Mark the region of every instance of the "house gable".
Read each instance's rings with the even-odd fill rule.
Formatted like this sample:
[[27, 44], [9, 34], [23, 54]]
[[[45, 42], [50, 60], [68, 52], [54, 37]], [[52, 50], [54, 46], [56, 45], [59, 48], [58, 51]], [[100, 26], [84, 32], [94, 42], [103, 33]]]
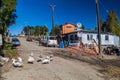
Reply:
[[75, 25], [71, 23], [64, 23], [66, 24], [62, 25], [62, 34], [71, 33], [69, 32], [74, 32], [75, 30]]

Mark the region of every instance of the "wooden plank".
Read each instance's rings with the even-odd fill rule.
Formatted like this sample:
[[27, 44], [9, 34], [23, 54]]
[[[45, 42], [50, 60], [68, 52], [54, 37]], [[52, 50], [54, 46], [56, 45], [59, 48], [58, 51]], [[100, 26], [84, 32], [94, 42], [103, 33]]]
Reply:
[[99, 49], [96, 41], [93, 39], [93, 43], [95, 51], [98, 53], [99, 53]]

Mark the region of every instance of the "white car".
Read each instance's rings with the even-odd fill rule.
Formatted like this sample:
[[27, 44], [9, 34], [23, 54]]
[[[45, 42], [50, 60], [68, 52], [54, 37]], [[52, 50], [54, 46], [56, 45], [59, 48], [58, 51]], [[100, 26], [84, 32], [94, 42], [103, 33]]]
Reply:
[[52, 36], [49, 36], [46, 43], [46, 46], [54, 46], [54, 47], [58, 45], [56, 37]]

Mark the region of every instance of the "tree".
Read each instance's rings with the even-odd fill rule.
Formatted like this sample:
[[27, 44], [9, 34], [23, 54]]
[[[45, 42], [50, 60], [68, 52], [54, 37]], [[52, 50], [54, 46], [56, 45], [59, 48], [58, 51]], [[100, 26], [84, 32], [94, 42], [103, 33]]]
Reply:
[[41, 26], [37, 25], [39, 26], [25, 26], [23, 30], [26, 35], [34, 35], [38, 36], [41, 35], [45, 35], [46, 33], [47, 31], [48, 33], [48, 27], [46, 26]]
[[[106, 21], [105, 23], [104, 19], [100, 18], [102, 19], [99, 20], [102, 33], [103, 32], [107, 32], [105, 31], [109, 32], [108, 31], [106, 27]], [[97, 28], [96, 27], [96, 29], [97, 29]]]
[[35, 29], [33, 28], [31, 29], [30, 30], [30, 35], [34, 35], [35, 33]]
[[41, 34], [45, 35], [46, 33], [47, 31], [48, 33], [48, 27], [46, 26], [41, 26]]
[[84, 30], [85, 26], [83, 24], [81, 28]]
[[[116, 11], [109, 11], [106, 21], [103, 20], [105, 19], [100, 19], [100, 21], [101, 31], [106, 32], [114, 33], [115, 34], [120, 36], [120, 31], [119, 33], [120, 27], [119, 23], [120, 25], [120, 21], [117, 15]], [[97, 28], [96, 27], [96, 29], [97, 29]]]
[[35, 29], [34, 31], [34, 26], [30, 26], [29, 25], [28, 30], [29, 35], [34, 35]]
[[26, 36], [27, 35], [29, 34], [29, 26], [25, 26], [23, 30]]
[[41, 27], [39, 26], [35, 26], [35, 35], [38, 36], [39, 36], [40, 33], [41, 35]]
[[13, 24], [15, 24], [15, 21], [17, 17], [15, 13], [16, 11], [15, 6], [16, 8], [17, 1], [15, 0], [0, 0], [1, 5], [0, 6], [0, 22], [1, 28], [0, 28], [2, 32], [1, 31], [2, 35], [8, 27]]
[[26, 26], [25, 26], [23, 30], [26, 35], [34, 35], [35, 31], [35, 30], [34, 26], [28, 26], [30, 25]]
[[5, 42], [4, 37], [5, 35], [4, 36], [5, 32], [10, 25], [15, 24], [15, 21], [17, 17], [15, 13], [16, 11], [15, 6], [16, 8], [17, 1], [15, 0], [0, 0], [0, 34], [4, 35], [3, 36], [3, 40], [2, 38], [3, 42], [3, 46], [4, 48], [4, 44]]
[[35, 35], [37, 36], [41, 35], [45, 35], [46, 33], [47, 31], [48, 33], [48, 27], [46, 26], [36, 26], [35, 29]]
[[117, 15], [116, 11], [109, 11], [106, 22], [106, 28], [108, 31], [109, 32], [110, 32], [115, 34], [120, 35], [120, 34], [118, 34], [118, 31], [120, 27], [119, 28], [120, 21]]
[[52, 31], [54, 36], [61, 34], [61, 30], [59, 25], [55, 25], [55, 27], [51, 30], [50, 35], [52, 35]]

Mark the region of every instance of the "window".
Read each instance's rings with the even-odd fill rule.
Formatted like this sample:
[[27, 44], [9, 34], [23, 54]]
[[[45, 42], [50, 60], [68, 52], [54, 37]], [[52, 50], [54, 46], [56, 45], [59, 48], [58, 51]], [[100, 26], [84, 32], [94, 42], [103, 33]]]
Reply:
[[73, 35], [70, 35], [70, 40], [73, 40]]
[[73, 41], [73, 35], [70, 35], [70, 40], [72, 44]]
[[93, 35], [90, 35], [90, 40], [93, 40]]
[[71, 28], [71, 26], [66, 26], [66, 28]]
[[97, 40], [99, 38], [97, 33], [96, 38]]
[[78, 37], [76, 33], [75, 38], [75, 40], [78, 40]]
[[87, 40], [89, 40], [89, 35], [87, 35]]
[[93, 35], [87, 35], [87, 40], [93, 40]]
[[105, 40], [109, 40], [109, 36], [107, 35], [105, 35]]
[[54, 37], [49, 37], [50, 40], [54, 40], [56, 38]]

